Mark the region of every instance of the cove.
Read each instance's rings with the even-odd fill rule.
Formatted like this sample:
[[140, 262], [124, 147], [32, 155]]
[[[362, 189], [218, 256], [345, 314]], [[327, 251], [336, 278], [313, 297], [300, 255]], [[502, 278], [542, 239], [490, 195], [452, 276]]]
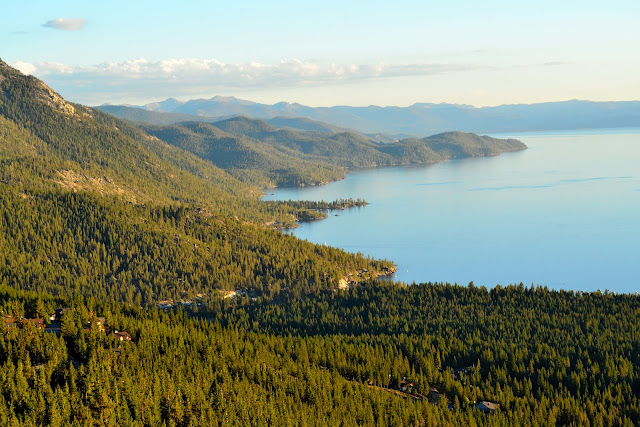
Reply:
[[324, 220], [302, 224], [291, 232], [299, 238], [394, 261], [399, 269], [394, 280], [406, 282], [445, 282], [489, 287], [519, 283], [540, 285], [555, 289], [636, 293], [640, 288], [640, 128], [568, 132], [503, 134], [491, 136], [516, 138], [528, 145], [528, 150], [493, 157], [464, 159], [423, 166], [367, 169], [352, 171], [344, 180], [317, 187], [268, 189], [264, 200], [333, 200], [341, 198], [363, 198], [370, 204], [365, 207], [333, 212]]

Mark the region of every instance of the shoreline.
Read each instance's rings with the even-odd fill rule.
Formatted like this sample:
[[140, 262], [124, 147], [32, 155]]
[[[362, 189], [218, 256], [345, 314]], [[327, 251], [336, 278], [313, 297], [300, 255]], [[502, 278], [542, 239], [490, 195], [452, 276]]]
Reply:
[[479, 159], [493, 157], [497, 157], [503, 154], [515, 153], [528, 150], [529, 146], [524, 146], [526, 148], [510, 150], [506, 150], [496, 154], [491, 154], [479, 156], [473, 156], [451, 157], [444, 159], [425, 162], [412, 162], [392, 164], [372, 166], [344, 168], [346, 169], [345, 175], [342, 178], [330, 181], [325, 181], [317, 183], [313, 183], [298, 185], [273, 186], [260, 188], [263, 194], [260, 198], [261, 201], [266, 196], [273, 195], [276, 193], [267, 194], [267, 191], [270, 191], [282, 189], [299, 189], [313, 187], [318, 187], [341, 181], [347, 178], [350, 173], [354, 172], [379, 169], [394, 168], [405, 168], [424, 167], [452, 161], [457, 161], [471, 159]]

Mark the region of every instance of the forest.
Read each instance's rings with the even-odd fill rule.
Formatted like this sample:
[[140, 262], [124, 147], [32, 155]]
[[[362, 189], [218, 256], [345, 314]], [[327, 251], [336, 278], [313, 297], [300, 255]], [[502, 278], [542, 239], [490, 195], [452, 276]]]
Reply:
[[[324, 202], [262, 202], [258, 179], [242, 179], [192, 152], [166, 142], [129, 123], [90, 108], [67, 102], [41, 81], [19, 73], [0, 61], [0, 308], [5, 322], [0, 335], [0, 425], [15, 426], [408, 425], [507, 426], [570, 425], [627, 426], [640, 425], [640, 299], [637, 295], [556, 291], [522, 284], [491, 288], [442, 283], [398, 284], [374, 279], [394, 271], [394, 263], [296, 239], [282, 229], [295, 225], [296, 220], [320, 219], [326, 209], [366, 208], [366, 201], [357, 198]], [[449, 157], [463, 155], [448, 139], [432, 138], [428, 143]], [[221, 132], [248, 132], [245, 122], [232, 119]], [[262, 123], [253, 123], [264, 141], [275, 137]], [[349, 145], [350, 135], [334, 137]], [[405, 143], [425, 147], [425, 140]]]
[[[164, 125], [133, 122], [140, 129], [170, 144], [184, 149], [202, 158], [209, 160], [241, 181], [265, 187], [284, 186], [316, 185], [342, 179], [347, 170], [355, 168], [435, 163], [454, 158], [491, 156], [506, 152], [527, 149], [526, 145], [515, 139], [500, 139], [459, 132], [448, 132], [420, 139], [414, 138], [383, 142], [349, 130], [334, 132], [295, 129], [288, 127], [279, 128], [263, 120], [235, 117], [212, 123], [192, 121]], [[283, 125], [288, 124], [292, 121], [279, 120]]]
[[[29, 316], [67, 306], [58, 335], [30, 324], [6, 329], [0, 335], [0, 422], [4, 425], [403, 425], [572, 425], [633, 426], [640, 422], [638, 395], [640, 382], [638, 317], [640, 304], [636, 296], [595, 293], [585, 294], [519, 286], [491, 289], [440, 284], [401, 285], [373, 282], [343, 292], [321, 291], [303, 297], [218, 299], [199, 311], [146, 309], [90, 298], [65, 299], [2, 285], [0, 292], [3, 313]], [[473, 408], [473, 401], [491, 401], [500, 407], [489, 415]], [[127, 331], [131, 341], [114, 339], [113, 331]], [[412, 390], [400, 392], [401, 383], [411, 381]], [[106, 329], [96, 326], [98, 316], [105, 318]]]

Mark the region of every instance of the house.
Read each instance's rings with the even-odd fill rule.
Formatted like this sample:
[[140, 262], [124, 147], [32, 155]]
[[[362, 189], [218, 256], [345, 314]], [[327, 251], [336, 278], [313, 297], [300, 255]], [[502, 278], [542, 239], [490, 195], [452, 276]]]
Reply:
[[120, 341], [131, 341], [132, 338], [131, 337], [126, 331], [114, 331], [114, 332], [113, 336]]
[[38, 329], [45, 329], [46, 325], [44, 319], [40, 318], [33, 318], [29, 319], [24, 318], [20, 319], [20, 321], [21, 326], [23, 326], [28, 323], [32, 323]]
[[[103, 317], [99, 317], [95, 318], [95, 323], [100, 331], [105, 332], [105, 327], [106, 319]], [[89, 320], [84, 326], [85, 329], [91, 329], [92, 320]]]
[[400, 384], [400, 391], [411, 393], [412, 390], [414, 386], [413, 383], [408, 382], [406, 379], [403, 379]]
[[477, 402], [474, 406], [474, 408], [483, 412], [488, 413], [492, 413], [499, 409], [499, 404], [492, 402], [484, 401], [480, 401], [482, 402]]
[[9, 329], [15, 326], [15, 321], [12, 316], [6, 315], [4, 315], [4, 322], [7, 329]]

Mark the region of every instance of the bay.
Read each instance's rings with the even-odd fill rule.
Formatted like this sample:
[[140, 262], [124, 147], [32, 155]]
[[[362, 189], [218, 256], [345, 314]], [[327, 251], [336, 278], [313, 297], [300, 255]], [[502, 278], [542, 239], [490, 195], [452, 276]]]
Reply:
[[363, 198], [371, 204], [364, 207], [332, 212], [328, 219], [303, 224], [291, 232], [299, 238], [394, 261], [399, 269], [395, 280], [406, 282], [444, 282], [491, 287], [519, 283], [540, 285], [556, 289], [634, 293], [640, 290], [640, 128], [587, 131], [505, 134], [491, 136], [519, 138], [528, 146], [527, 150], [493, 157], [456, 160], [425, 166], [366, 169], [350, 172], [346, 179], [323, 186], [268, 190], [264, 200], [333, 200], [341, 198]]

